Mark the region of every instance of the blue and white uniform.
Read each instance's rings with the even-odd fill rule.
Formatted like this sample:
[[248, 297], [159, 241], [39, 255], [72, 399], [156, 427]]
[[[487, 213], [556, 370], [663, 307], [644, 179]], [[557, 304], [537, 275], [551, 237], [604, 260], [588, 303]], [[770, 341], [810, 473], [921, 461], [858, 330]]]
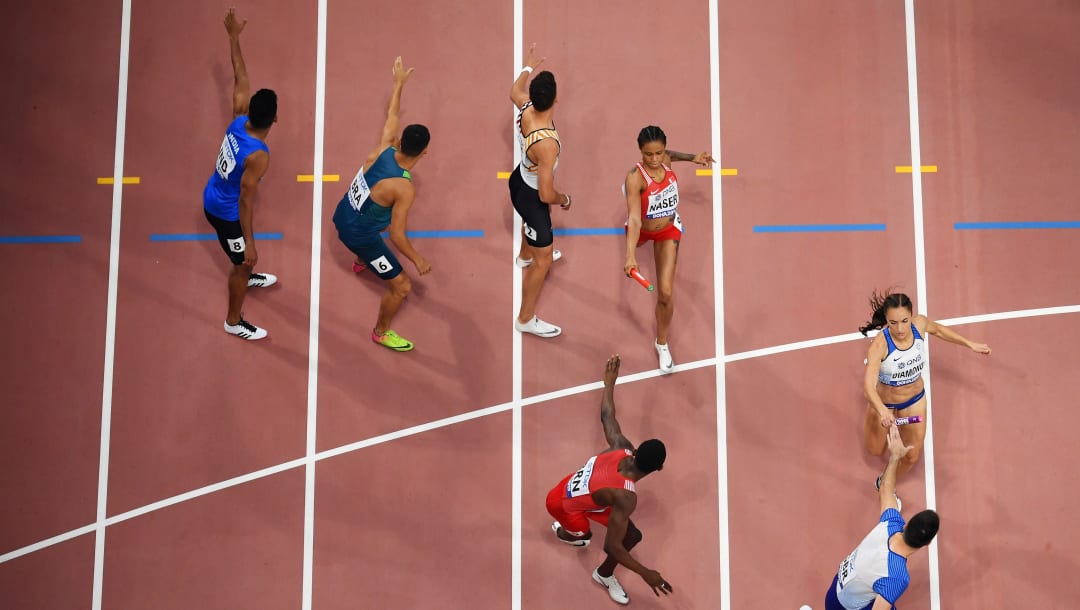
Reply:
[[387, 147], [377, 158], [370, 168], [361, 168], [335, 210], [333, 220], [341, 241], [358, 256], [380, 277], [385, 280], [393, 279], [403, 270], [399, 262], [380, 235], [390, 224], [392, 217], [392, 208], [380, 204], [371, 197], [371, 189], [382, 180], [390, 178], [403, 178], [411, 181], [411, 173], [399, 165], [395, 159], [396, 147]]
[[239, 201], [241, 189], [241, 179], [246, 158], [251, 154], [258, 151], [269, 152], [268, 144], [248, 134], [245, 126], [248, 120], [247, 114], [235, 118], [228, 127], [217, 158], [215, 170], [204, 189], [204, 207], [207, 212], [218, 218], [228, 221], [239, 221]]
[[888, 546], [889, 537], [904, 530], [905, 522], [898, 510], [890, 508], [883, 512], [878, 523], [850, 555], [842, 561], [832, 584], [826, 594], [825, 605], [826, 610], [871, 610], [877, 595], [882, 595], [890, 604], [894, 604], [908, 587], [910, 580], [905, 558], [894, 552]]
[[[910, 385], [921, 379], [922, 374], [928, 365], [928, 357], [925, 340], [913, 323], [910, 328], [913, 336], [912, 345], [905, 349], [899, 349], [895, 344], [887, 327], [882, 331], [887, 344], [888, 350], [885, 358], [881, 361], [878, 380], [881, 384], [897, 387]], [[916, 394], [904, 402], [895, 404], [885, 403], [886, 408], [898, 410], [903, 409], [913, 405], [924, 397], [926, 390], [920, 389]]]
[[912, 323], [913, 343], [909, 348], [901, 350], [895, 345], [888, 328], [882, 330], [889, 349], [884, 360], [882, 360], [879, 375], [880, 383], [892, 386], [902, 386], [911, 384], [918, 380], [929, 362], [925, 347], [925, 340]]

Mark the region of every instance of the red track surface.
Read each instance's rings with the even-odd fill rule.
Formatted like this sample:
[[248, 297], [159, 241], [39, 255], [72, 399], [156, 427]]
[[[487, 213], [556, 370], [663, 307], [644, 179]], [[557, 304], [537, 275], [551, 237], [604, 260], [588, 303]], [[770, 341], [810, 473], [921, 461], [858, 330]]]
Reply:
[[[149, 234], [208, 232], [198, 201], [227, 116], [231, 77], [220, 7], [135, 3], [131, 23], [124, 173], [142, 180], [123, 189], [108, 468], [107, 516], [101, 604], [103, 608], [297, 608], [303, 605], [306, 429], [314, 382], [317, 451], [368, 442], [314, 463], [312, 608], [512, 608], [514, 479], [513, 216], [499, 172], [511, 170], [512, 4], [492, 2], [370, 6], [328, 3], [323, 173], [341, 176], [322, 185], [319, 290], [312, 295], [312, 186], [295, 178], [315, 171], [317, 4], [276, 1], [238, 10], [250, 23], [242, 39], [253, 85], [279, 91], [280, 119], [269, 139], [273, 164], [260, 189], [255, 230], [283, 233], [283, 240], [260, 242], [260, 268], [280, 275], [281, 285], [249, 294], [245, 315], [272, 333], [264, 343], [246, 344], [221, 332], [226, 264], [215, 242], [150, 242]], [[869, 290], [898, 285], [917, 298], [912, 177], [893, 168], [911, 163], [903, 2], [843, 3], [825, 9], [789, 0], [719, 2], [722, 165], [740, 173], [723, 181], [723, 303], [715, 303], [712, 180], [678, 164], [686, 228], [677, 275], [672, 354], [692, 369], [621, 385], [615, 390], [623, 429], [633, 441], [662, 437], [669, 446], [668, 466], [642, 482], [635, 520], [645, 537], [633, 554], [675, 584], [675, 595], [659, 600], [630, 572], [618, 572], [636, 608], [719, 608], [726, 594], [733, 609], [819, 607], [832, 571], [874, 521], [873, 479], [882, 462], [861, 451], [861, 340], [723, 363], [725, 395], [718, 412], [715, 309], [722, 305], [726, 354], [852, 332], [866, 317]], [[112, 192], [94, 179], [112, 174], [121, 5], [60, 10], [21, 4], [0, 27], [9, 92], [0, 108], [12, 120], [2, 150], [1, 235], [81, 234], [80, 244], [0, 245], [2, 339], [7, 362], [0, 377], [7, 407], [1, 410], [0, 598], [7, 608], [84, 608], [92, 597]], [[922, 177], [928, 311], [936, 319], [1079, 303], [1074, 231], [956, 231], [955, 221], [1077, 220], [1076, 83], [1080, 14], [1048, 0], [1038, 6], [963, 0], [916, 5], [922, 163], [940, 168]], [[1072, 347], [1080, 338], [1077, 313], [965, 325], [958, 330], [995, 348], [989, 359], [935, 341], [932, 389], [937, 507], [943, 517], [936, 574], [925, 551], [912, 558], [904, 610], [930, 609], [930, 579], [940, 583], [941, 608], [1065, 608], [1078, 595], [1071, 552], [1080, 542], [1066, 512], [1078, 499], [1056, 470], [1080, 457], [1067, 427]], [[625, 220], [619, 185], [637, 157], [637, 129], [659, 123], [674, 149], [694, 152], [711, 148], [709, 4], [669, 6], [637, 0], [619, 5], [525, 2], [523, 39], [537, 44], [561, 87], [556, 119], [565, 147], [557, 180], [578, 205], [553, 212], [556, 227], [617, 227]], [[418, 346], [401, 355], [373, 346], [368, 339], [383, 286], [368, 274], [355, 277], [329, 217], [382, 125], [393, 55], [418, 68], [405, 91], [402, 120], [430, 125], [433, 145], [414, 173], [420, 198], [409, 219], [412, 230], [481, 230], [483, 238], [414, 240], [435, 269], [415, 286], [393, 326]], [[565, 258], [553, 267], [537, 311], [565, 329], [558, 339], [521, 338], [521, 395], [527, 398], [597, 381], [607, 354], [622, 353], [624, 375], [654, 369], [652, 297], [622, 276], [622, 236], [556, 237]], [[577, 388], [521, 408], [521, 608], [609, 607], [589, 576], [602, 551], [569, 548], [552, 540], [542, 500], [552, 485], [602, 445], [597, 390]], [[886, 232], [754, 234], [754, 224], [886, 223]], [[919, 467], [899, 481], [907, 516], [925, 506], [925, 474]], [[274, 473], [151, 510], [149, 504], [269, 467]], [[312, 299], [319, 299], [317, 378], [308, 379]], [[497, 412], [446, 426], [426, 424], [493, 406]], [[729, 461], [726, 494], [718, 487], [717, 450]], [[717, 440], [717, 412], [725, 414], [727, 438]], [[26, 548], [69, 531], [71, 539]], [[652, 255], [638, 257], [652, 278]], [[720, 561], [725, 531], [731, 555]]]

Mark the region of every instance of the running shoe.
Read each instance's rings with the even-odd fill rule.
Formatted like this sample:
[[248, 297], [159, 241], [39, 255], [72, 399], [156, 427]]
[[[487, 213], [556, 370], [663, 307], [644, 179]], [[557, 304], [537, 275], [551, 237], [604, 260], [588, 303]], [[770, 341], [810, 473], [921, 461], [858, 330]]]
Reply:
[[362, 262], [363, 261], [354, 260], [352, 267], [352, 271], [355, 273], [360, 273], [364, 271], [367, 267], [366, 263]]
[[558, 521], [554, 521], [551, 527], [556, 536], [559, 541], [571, 546], [580, 547], [588, 547], [592, 537], [574, 540], [567, 540], [558, 536], [558, 531], [562, 525]]
[[277, 282], [277, 276], [267, 273], [250, 273], [248, 281], [248, 287], [269, 287]]
[[515, 319], [514, 325], [516, 330], [525, 333], [530, 333], [543, 338], [550, 338], [558, 336], [561, 332], [561, 328], [552, 324], [545, 322], [534, 316], [529, 322], [522, 323]]
[[592, 576], [593, 580], [598, 584], [606, 588], [612, 600], [621, 605], [625, 605], [629, 603], [629, 598], [614, 575], [605, 578], [599, 575], [598, 569], [594, 569]]
[[655, 342], [655, 348], [658, 354], [659, 368], [662, 374], [671, 374], [674, 370], [674, 363], [667, 344], [662, 345]]
[[383, 346], [398, 352], [410, 351], [414, 348], [414, 344], [400, 336], [391, 329], [386, 331], [383, 335], [378, 335], [373, 329], [371, 337], [372, 341]]
[[264, 329], [256, 326], [246, 321], [241, 317], [237, 325], [231, 325], [226, 322], [224, 324], [224, 330], [228, 333], [250, 341], [258, 340], [268, 336], [268, 332]]
[[[533, 259], [523, 259], [516, 257], [515, 260], [516, 265], [520, 268], [525, 268], [532, 264]], [[552, 258], [553, 262], [561, 259], [562, 255], [560, 250], [554, 248]]]

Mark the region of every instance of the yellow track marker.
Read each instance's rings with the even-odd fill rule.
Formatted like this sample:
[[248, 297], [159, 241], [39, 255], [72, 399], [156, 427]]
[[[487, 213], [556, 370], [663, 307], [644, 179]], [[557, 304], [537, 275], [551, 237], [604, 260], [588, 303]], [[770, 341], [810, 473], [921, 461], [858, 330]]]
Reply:
[[[937, 173], [938, 169], [937, 165], [924, 165], [920, 167], [921, 173]], [[913, 173], [913, 166], [896, 166], [895, 169], [896, 173]]]
[[512, 172], [497, 172], [497, 179], [509, 179], [509, 176], [510, 178]]
[[[734, 168], [721, 168], [720, 171], [720, 176], [738, 176], [738, 170]], [[696, 169], [696, 176], [713, 176], [713, 170], [711, 169]]]
[[[97, 177], [97, 185], [111, 185], [115, 182], [113, 177]], [[140, 177], [122, 177], [121, 182], [123, 184], [140, 184]]]
[[[340, 182], [340, 175], [334, 174], [322, 174], [322, 182]], [[297, 182], [307, 183], [311, 183], [315, 182], [315, 175], [297, 175]]]

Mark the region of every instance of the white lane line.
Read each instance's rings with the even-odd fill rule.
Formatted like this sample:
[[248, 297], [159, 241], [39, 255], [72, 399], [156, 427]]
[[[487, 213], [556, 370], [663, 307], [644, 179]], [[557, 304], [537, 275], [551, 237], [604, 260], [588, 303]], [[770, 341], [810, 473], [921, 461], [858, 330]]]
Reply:
[[325, 105], [327, 0], [318, 0], [316, 63], [314, 157], [313, 206], [312, 211], [309, 348], [307, 404], [305, 475], [302, 581], [302, 610], [311, 610], [313, 591], [314, 516], [316, 464], [318, 373], [321, 273], [321, 244], [323, 209], [323, 184], [321, 179], [324, 169]]
[[[714, 172], [712, 178], [713, 219], [714, 315], [714, 325], [716, 362], [715, 369], [717, 448], [718, 544], [720, 579], [720, 606], [722, 610], [731, 610], [731, 591], [728, 470], [726, 412], [726, 377], [723, 252], [723, 204], [721, 172]], [[720, 88], [719, 75], [719, 25], [718, 0], [709, 0], [709, 11], [711, 135], [711, 149], [717, 167], [722, 167]]]
[[[921, 150], [914, 11], [914, 0], [905, 0], [906, 49], [912, 173], [915, 255], [918, 308], [924, 315], [931, 316], [927, 292], [924, 229]], [[923, 450], [927, 509], [936, 509], [936, 490], [934, 460], [931, 373], [928, 368], [924, 373], [924, 382], [926, 405], [925, 436]], [[937, 540], [929, 545], [928, 554], [931, 610], [940, 610], [940, 581]], [[929, 357], [929, 343], [925, 348]]]
[[[522, 334], [510, 325], [512, 341], [512, 466], [511, 499], [512, 503], [511, 542], [511, 601], [513, 610], [520, 610], [522, 606], [521, 584], [522, 580], [522, 493], [523, 486], [522, 459]], [[523, 0], [513, 0], [513, 79], [517, 78], [519, 69], [523, 64], [524, 47], [523, 28]], [[512, 304], [513, 312], [507, 319], [516, 321], [521, 303], [522, 279], [522, 270], [511, 261], [513, 291]], [[522, 218], [515, 212], [511, 212], [514, 218], [512, 243], [513, 251], [508, 260], [515, 261], [521, 246]], [[513, 164], [515, 171], [521, 159], [516, 133], [511, 140], [513, 149]]]
[[[515, 404], [511, 401], [433, 421], [322, 451], [315, 454], [316, 461], [339, 456], [372, 446], [510, 410]], [[104, 524], [109, 526], [186, 501], [302, 466], [308, 464], [308, 458], [304, 457], [256, 471], [155, 502], [106, 519]], [[1080, 305], [1065, 306], [976, 315], [937, 321], [949, 326], [1033, 317], [1080, 313]], [[857, 333], [795, 343], [727, 355], [722, 361], [730, 362], [865, 338]], [[0, 555], [0, 564], [96, 530], [96, 524], [90, 524]], [[540, 404], [603, 388], [602, 380], [524, 398], [520, 402], [522, 407]], [[659, 377], [658, 369], [620, 376], [616, 384], [621, 385]], [[676, 373], [715, 366], [719, 363], [715, 357], [676, 365]]]
[[100, 439], [98, 485], [96, 513], [92, 598], [92, 610], [100, 610], [102, 601], [108, 486], [115, 351], [116, 317], [122, 210], [123, 172], [125, 155], [127, 98], [130, 44], [131, 0], [123, 0], [122, 6], [116, 127], [114, 161], [107, 306]]

